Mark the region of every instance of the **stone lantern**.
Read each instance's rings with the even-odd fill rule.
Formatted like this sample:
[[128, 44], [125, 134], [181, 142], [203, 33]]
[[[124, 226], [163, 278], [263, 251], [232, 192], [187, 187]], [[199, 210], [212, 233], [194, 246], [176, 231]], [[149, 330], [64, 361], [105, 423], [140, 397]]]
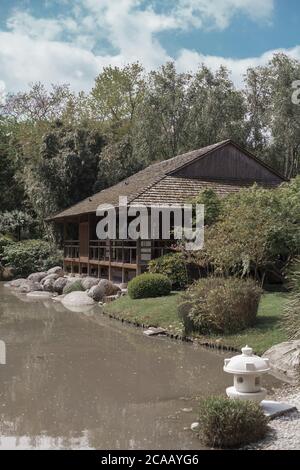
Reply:
[[250, 400], [260, 402], [265, 398], [267, 391], [261, 387], [261, 376], [270, 370], [269, 360], [265, 358], [261, 358], [253, 354], [253, 349], [247, 346], [242, 349], [242, 354], [224, 360], [224, 371], [234, 375], [234, 386], [226, 388], [227, 396], [233, 399]]

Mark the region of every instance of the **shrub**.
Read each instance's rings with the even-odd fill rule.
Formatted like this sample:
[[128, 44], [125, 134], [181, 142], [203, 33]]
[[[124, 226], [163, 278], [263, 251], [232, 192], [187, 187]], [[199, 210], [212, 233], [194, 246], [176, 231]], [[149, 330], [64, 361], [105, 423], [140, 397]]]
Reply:
[[2, 262], [4, 266], [10, 266], [14, 268], [16, 275], [26, 276], [34, 272], [45, 270], [45, 265], [47, 265], [47, 260], [52, 259], [57, 251], [55, 247], [48, 242], [41, 240], [27, 240], [25, 241], [9, 244], [3, 247], [3, 253]]
[[289, 286], [291, 288], [291, 292], [286, 303], [281, 324], [282, 328], [287, 332], [289, 339], [300, 339], [300, 258], [297, 258], [295, 262], [293, 263], [288, 276]]
[[178, 309], [179, 318], [183, 321], [186, 333], [196, 331], [202, 334], [221, 333], [234, 333], [253, 325], [255, 321], [262, 292], [254, 280], [248, 279], [208, 277], [195, 282], [187, 291], [182, 294]]
[[145, 273], [138, 276], [131, 280], [128, 285], [128, 292], [129, 296], [134, 299], [165, 296], [170, 294], [171, 290], [171, 282], [165, 275], [159, 274]]
[[186, 261], [184, 255], [181, 253], [170, 253], [153, 260], [149, 262], [149, 272], [162, 274], [167, 276], [171, 282], [173, 290], [180, 290], [184, 288], [188, 283], [188, 278]]
[[229, 448], [236, 447], [260, 440], [265, 437], [268, 429], [268, 419], [264, 414], [259, 404], [253, 402], [247, 401], [234, 400], [221, 397], [211, 397], [200, 402], [199, 417], [199, 437], [205, 445], [221, 448]]
[[66, 286], [65, 287], [63, 290], [63, 294], [68, 294], [75, 291], [83, 291], [85, 290], [80, 280], [77, 280]]
[[0, 260], [2, 259], [4, 248], [9, 245], [12, 245], [14, 243], [12, 239], [8, 236], [0, 235]]

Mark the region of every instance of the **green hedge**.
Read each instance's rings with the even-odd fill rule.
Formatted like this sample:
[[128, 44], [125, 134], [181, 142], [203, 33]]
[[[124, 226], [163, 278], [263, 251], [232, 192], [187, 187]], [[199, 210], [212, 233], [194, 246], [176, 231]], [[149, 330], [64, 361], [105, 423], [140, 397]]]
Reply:
[[165, 276], [161, 274], [144, 273], [144, 274], [138, 276], [131, 280], [128, 285], [128, 292], [129, 296], [133, 299], [137, 299], [155, 297], [165, 296], [170, 294], [172, 286], [171, 281]]
[[187, 286], [188, 282], [187, 266], [185, 258], [182, 253], [170, 253], [153, 260], [149, 262], [149, 272], [163, 274], [167, 276], [171, 282], [173, 290], [181, 290]]
[[256, 318], [260, 299], [262, 292], [260, 288], [253, 279], [249, 279], [208, 277], [195, 282], [189, 289], [182, 294], [179, 302], [178, 311], [179, 318], [183, 321], [186, 334], [194, 331], [203, 334], [232, 334], [254, 325]]
[[221, 397], [211, 397], [200, 402], [199, 415], [199, 428], [198, 435], [201, 441], [207, 446], [221, 448], [229, 448], [236, 447], [257, 441], [265, 437], [268, 430], [268, 420], [259, 404], [253, 402], [247, 401], [234, 400]]
[[62, 256], [55, 246], [43, 240], [27, 240], [6, 245], [3, 248], [2, 262], [4, 266], [9, 266], [14, 268], [16, 275], [27, 276], [32, 273], [45, 270], [58, 264], [62, 264]]

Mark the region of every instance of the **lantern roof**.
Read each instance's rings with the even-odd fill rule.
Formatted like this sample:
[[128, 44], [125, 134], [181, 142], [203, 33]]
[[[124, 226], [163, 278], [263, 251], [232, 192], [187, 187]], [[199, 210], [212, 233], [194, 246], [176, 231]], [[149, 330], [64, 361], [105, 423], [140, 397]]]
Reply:
[[233, 374], [242, 374], [246, 375], [266, 373], [270, 370], [269, 361], [268, 359], [257, 356], [253, 354], [253, 349], [247, 345], [246, 347], [242, 348], [242, 354], [235, 356], [230, 359], [225, 359], [224, 364], [224, 371]]

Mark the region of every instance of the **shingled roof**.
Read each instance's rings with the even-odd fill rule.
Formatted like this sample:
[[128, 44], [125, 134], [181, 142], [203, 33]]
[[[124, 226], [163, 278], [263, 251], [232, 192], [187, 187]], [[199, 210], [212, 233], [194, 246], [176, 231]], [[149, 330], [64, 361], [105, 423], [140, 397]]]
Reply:
[[[202, 179], [197, 179], [172, 176], [172, 173], [213, 152], [217, 149], [224, 147], [230, 143], [240, 149], [240, 147], [229, 139], [221, 142], [196, 150], [153, 164], [115, 185], [97, 193], [47, 219], [49, 221], [57, 221], [66, 217], [73, 217], [82, 214], [95, 213], [100, 204], [111, 204], [117, 206], [119, 203], [119, 196], [127, 196], [128, 203], [157, 204], [162, 204], [181, 203], [185, 202], [190, 198], [197, 195], [202, 190], [208, 188], [212, 189], [221, 196], [229, 193], [239, 191], [241, 187], [248, 186], [254, 182], [244, 181], [233, 181], [227, 180], [211, 181], [205, 181]], [[249, 157], [257, 161], [278, 177], [284, 180], [282, 176], [259, 160], [253, 155], [243, 150]]]

